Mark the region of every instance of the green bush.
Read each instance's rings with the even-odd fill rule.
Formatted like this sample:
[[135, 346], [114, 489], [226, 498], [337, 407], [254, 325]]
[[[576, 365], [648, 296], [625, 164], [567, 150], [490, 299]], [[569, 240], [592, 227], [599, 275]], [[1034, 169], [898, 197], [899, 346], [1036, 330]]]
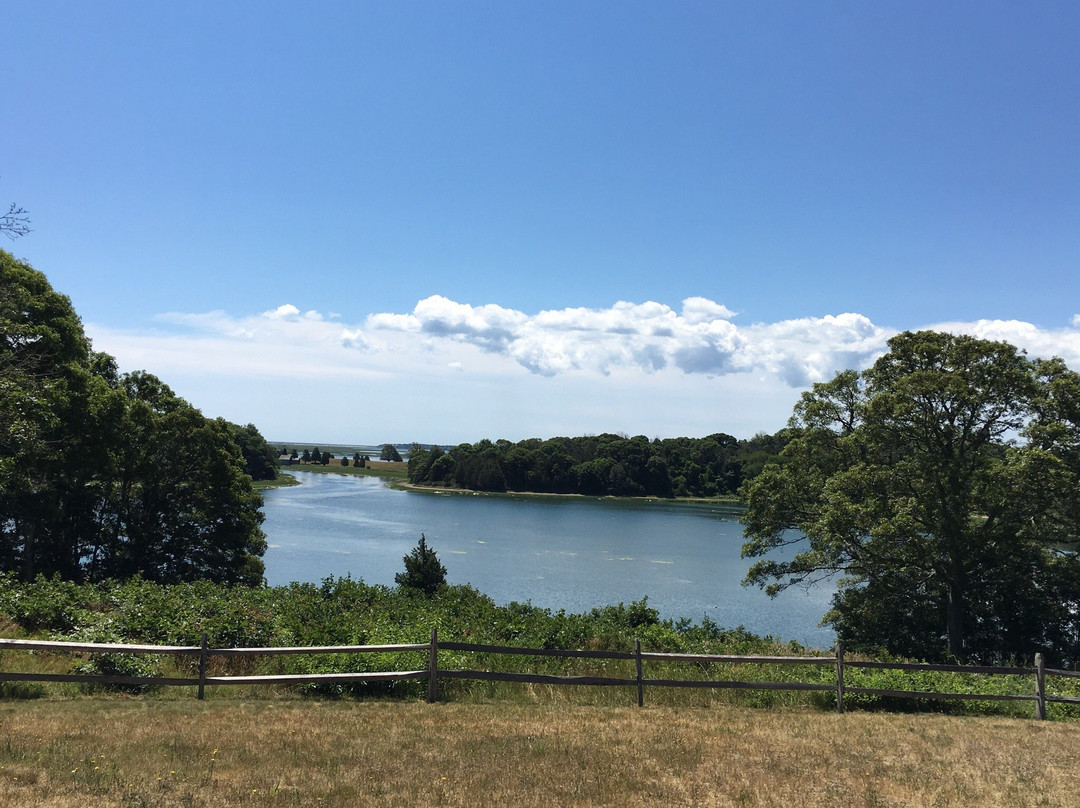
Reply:
[[[348, 577], [276, 587], [235, 587], [205, 582], [165, 586], [139, 579], [82, 586], [43, 577], [26, 584], [0, 576], [0, 613], [27, 631], [65, 640], [199, 646], [203, 632], [212, 648], [427, 643], [435, 627], [441, 640], [545, 649], [633, 650], [637, 638], [646, 652], [804, 656], [810, 651], [798, 644], [754, 635], [742, 628], [723, 628], [707, 617], [700, 622], [662, 620], [646, 599], [574, 615], [517, 602], [502, 606], [470, 586], [442, 586], [429, 596], [414, 588], [373, 585]], [[320, 673], [425, 669], [427, 652], [377, 653], [213, 658], [219, 673]], [[961, 673], [849, 668], [845, 679], [849, 687], [995, 694], [1032, 692], [1033, 676], [995, 677]], [[645, 678], [834, 683], [833, 666], [665, 662], [648, 661]], [[439, 667], [581, 675], [588, 673], [625, 678], [634, 676], [631, 660], [587, 660], [443, 651], [439, 655]], [[693, 691], [652, 688], [646, 699], [658, 703], [705, 703], [719, 699], [747, 705], [810, 704], [829, 709], [833, 694], [766, 691]], [[1031, 715], [1031, 704], [981, 700], [957, 702], [848, 694], [846, 703], [853, 708]], [[320, 697], [422, 697], [427, 683], [420, 680], [395, 683], [312, 684], [299, 687], [299, 692]], [[80, 672], [136, 676], [158, 674], [161, 657], [102, 653], [80, 663]], [[526, 690], [514, 685], [445, 680], [439, 691], [453, 698], [525, 698]], [[1080, 679], [1051, 678], [1047, 692], [1080, 696]], [[1080, 709], [1055, 704], [1049, 709], [1053, 717], [1072, 716]], [[194, 654], [177, 662], [186, 676], [198, 669]], [[624, 698], [621, 693], [597, 698]]]

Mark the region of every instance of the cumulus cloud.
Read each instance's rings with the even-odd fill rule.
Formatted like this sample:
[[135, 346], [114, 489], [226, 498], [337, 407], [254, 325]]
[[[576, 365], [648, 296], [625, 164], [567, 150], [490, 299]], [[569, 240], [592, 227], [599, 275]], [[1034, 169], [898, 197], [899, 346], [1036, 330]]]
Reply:
[[[115, 355], [123, 370], [149, 369], [198, 406], [242, 423], [252, 420], [281, 437], [313, 428], [344, 435], [407, 434], [433, 441], [452, 442], [499, 435], [509, 437], [623, 430], [631, 434], [702, 435], [720, 430], [744, 436], [780, 428], [801, 390], [846, 368], [864, 369], [887, 350], [887, 340], [897, 332], [854, 312], [769, 322], [743, 323], [725, 306], [697, 296], [675, 307], [656, 302], [617, 302], [606, 308], [573, 307], [528, 313], [493, 304], [471, 305], [435, 295], [418, 302], [411, 311], [373, 313], [361, 322], [348, 322], [288, 303], [262, 313], [238, 316], [223, 312], [161, 314], [154, 330], [124, 330], [87, 322], [95, 347]], [[941, 323], [921, 327], [1011, 342], [1035, 357], [1061, 356], [1071, 367], [1080, 369], [1080, 315], [1056, 330], [1010, 319]], [[281, 396], [297, 383], [307, 391], [315, 380], [321, 395]]]
[[714, 376], [757, 371], [777, 374], [793, 387], [829, 378], [839, 368], [865, 365], [882, 352], [886, 340], [895, 332], [878, 327], [860, 314], [843, 314], [740, 327], [730, 321], [736, 316], [729, 308], [700, 296], [684, 299], [680, 312], [658, 302], [635, 303], [620, 301], [605, 309], [573, 308], [542, 311], [533, 315], [491, 304], [475, 307], [435, 295], [419, 302], [410, 314], [379, 313], [368, 318], [367, 327], [372, 332], [393, 331], [418, 333], [469, 345], [510, 358], [532, 373], [548, 376], [575, 371], [607, 373], [623, 368], [652, 373], [672, 367], [684, 373]]
[[779, 375], [790, 387], [802, 387], [831, 378], [840, 369], [866, 367], [887, 350], [886, 341], [897, 332], [875, 325], [862, 314], [845, 313], [814, 318], [802, 318], [752, 326], [745, 329], [747, 362], [754, 368]]
[[684, 300], [682, 308], [683, 317], [687, 322], [696, 323], [730, 319], [736, 314], [724, 306], [702, 297], [691, 297]]
[[271, 311], [265, 312], [263, 316], [272, 320], [294, 320], [298, 318], [300, 313], [298, 308], [290, 304], [284, 304]]
[[1056, 356], [1062, 358], [1072, 369], [1080, 369], [1080, 316], [1073, 316], [1070, 327], [1057, 329], [1045, 329], [1024, 321], [1010, 320], [980, 320], [972, 322], [948, 322], [935, 325], [933, 329], [956, 334], [965, 334], [983, 339], [1006, 341], [1026, 351], [1029, 356], [1045, 358]]
[[[410, 312], [373, 313], [360, 325], [350, 325], [289, 303], [257, 315], [236, 318], [220, 311], [198, 314], [167, 314], [159, 319], [182, 333], [142, 335], [143, 341], [158, 340], [173, 358], [184, 355], [182, 343], [199, 344], [198, 361], [205, 367], [228, 367], [231, 372], [344, 375], [375, 372], [393, 374], [406, 366], [470, 373], [507, 373], [515, 366], [537, 376], [671, 373], [704, 378], [749, 374], [799, 389], [830, 378], [841, 369], [866, 367], [887, 350], [887, 341], [897, 330], [875, 324], [864, 315], [850, 312], [764, 323], [737, 325], [735, 312], [703, 296], [687, 298], [678, 310], [659, 302], [617, 302], [606, 308], [570, 307], [531, 314], [494, 304], [472, 305], [437, 295], [420, 300]], [[1050, 331], [1022, 321], [988, 320], [933, 325], [939, 330], [1013, 342], [1034, 356], [1062, 356], [1072, 367], [1080, 366], [1080, 316], [1065, 327]]]

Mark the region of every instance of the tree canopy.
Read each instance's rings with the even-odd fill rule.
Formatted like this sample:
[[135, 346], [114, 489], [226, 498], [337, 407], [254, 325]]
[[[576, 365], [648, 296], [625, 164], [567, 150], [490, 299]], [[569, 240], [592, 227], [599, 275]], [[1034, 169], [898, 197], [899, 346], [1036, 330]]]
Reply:
[[402, 462], [402, 457], [396, 447], [392, 444], [384, 444], [380, 454], [381, 461]]
[[140, 573], [149, 580], [172, 582], [201, 578], [230, 583], [261, 583], [265, 542], [261, 529], [260, 496], [253, 490], [239, 439], [254, 447], [262, 440], [256, 429], [205, 417], [150, 373], [119, 374], [113, 357], [93, 351], [68, 298], [54, 291], [44, 275], [0, 249], [0, 569], [16, 571], [26, 579], [42, 573], [73, 579], [103, 579]]
[[415, 444], [410, 451], [408, 472], [411, 483], [490, 491], [524, 491], [546, 493], [571, 493], [598, 496], [711, 497], [735, 494], [742, 481], [762, 468], [766, 458], [773, 456], [787, 438], [761, 435], [741, 441], [720, 432], [703, 438], [652, 439], [605, 433], [599, 435], [526, 440], [519, 442], [483, 440], [475, 444], [462, 444], [445, 451], [440, 446], [426, 447]]
[[[750, 569], [746, 580], [771, 592], [835, 574], [842, 576], [827, 619], [845, 645], [934, 659], [993, 660], [1017, 658], [1041, 649], [1059, 663], [1080, 661], [1080, 562], [1076, 554], [1080, 529], [1080, 378], [1059, 360], [1031, 360], [1007, 343], [927, 331], [897, 335], [889, 342], [890, 351], [865, 372], [845, 371], [801, 396], [791, 422], [794, 437], [781, 452], [782, 464], [770, 464], [741, 490], [746, 501], [744, 557], [761, 558]], [[798, 551], [778, 561], [773, 551], [789, 546]]]
[[440, 562], [435, 551], [427, 545], [425, 535], [421, 534], [418, 544], [404, 559], [405, 571], [395, 575], [395, 583], [399, 586], [418, 590], [430, 596], [446, 583], [446, 569]]

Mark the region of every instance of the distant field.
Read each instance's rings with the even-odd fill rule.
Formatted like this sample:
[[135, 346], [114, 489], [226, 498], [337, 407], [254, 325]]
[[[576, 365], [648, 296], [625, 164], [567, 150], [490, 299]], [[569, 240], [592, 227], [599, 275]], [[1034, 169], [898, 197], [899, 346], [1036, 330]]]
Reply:
[[113, 697], [55, 701], [0, 701], [0, 806], [342, 806], [684, 806], [1075, 806], [1080, 789], [1080, 737], [1075, 726], [1019, 719], [726, 708], [693, 709], [561, 706], [557, 704], [446, 704], [281, 700], [162, 701]]

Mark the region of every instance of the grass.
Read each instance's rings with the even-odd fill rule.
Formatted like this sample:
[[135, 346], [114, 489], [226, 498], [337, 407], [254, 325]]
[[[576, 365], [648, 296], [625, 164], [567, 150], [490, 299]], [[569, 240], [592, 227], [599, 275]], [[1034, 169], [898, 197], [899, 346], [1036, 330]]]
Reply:
[[0, 806], [299, 806], [431, 805], [600, 806], [706, 805], [725, 806], [1075, 806], [1080, 784], [1080, 738], [1074, 726], [1013, 719], [859, 713], [840, 715], [794, 710], [632, 708], [537, 704], [446, 704], [307, 701], [285, 698], [185, 702], [111, 697], [0, 703]]
[[274, 480], [259, 480], [253, 481], [253, 488], [260, 491], [269, 489], [299, 485], [300, 483], [296, 478], [291, 475], [279, 471]]

